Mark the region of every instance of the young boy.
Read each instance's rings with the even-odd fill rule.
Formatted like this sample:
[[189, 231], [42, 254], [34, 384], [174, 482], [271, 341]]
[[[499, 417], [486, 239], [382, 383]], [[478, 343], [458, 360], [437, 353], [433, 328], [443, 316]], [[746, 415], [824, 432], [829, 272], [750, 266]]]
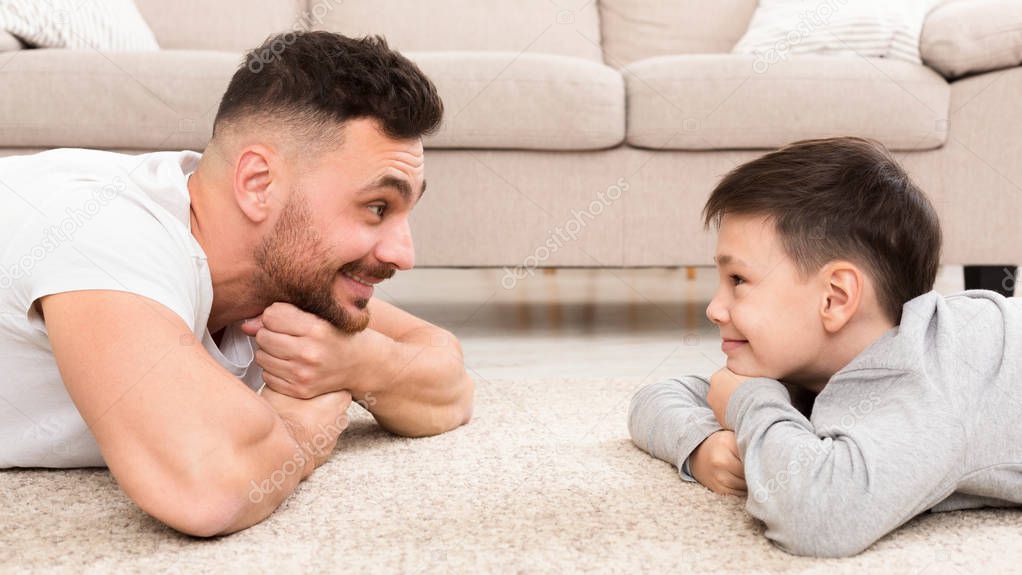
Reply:
[[[944, 297], [932, 289], [940, 258], [941, 233], [937, 216], [925, 196], [881, 145], [855, 137], [799, 142], [737, 168], [716, 187], [704, 209], [704, 225], [716, 224], [719, 231], [716, 260], [721, 283], [707, 309], [707, 317], [718, 326], [728, 363], [710, 378], [684, 377], [647, 386], [637, 392], [630, 405], [629, 429], [636, 446], [677, 466], [684, 480], [696, 480], [718, 493], [748, 494], [747, 512], [766, 523], [766, 536], [787, 551], [801, 555], [852, 556], [921, 512], [1022, 504], [1022, 301], [979, 289]], [[809, 418], [793, 406], [788, 389], [818, 393]]]

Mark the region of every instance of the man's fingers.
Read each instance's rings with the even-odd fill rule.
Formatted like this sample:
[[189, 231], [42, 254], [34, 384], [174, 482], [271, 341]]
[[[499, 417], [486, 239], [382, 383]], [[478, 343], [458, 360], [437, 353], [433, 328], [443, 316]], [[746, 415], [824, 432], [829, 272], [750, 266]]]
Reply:
[[263, 326], [260, 315], [256, 317], [248, 319], [244, 321], [240, 324], [241, 330], [248, 336], [254, 337]]
[[267, 352], [263, 349], [257, 349], [255, 355], [255, 360], [258, 366], [262, 368], [265, 373], [269, 373], [289, 380], [293, 379], [295, 374], [292, 371], [294, 364], [286, 360], [277, 357]]
[[292, 385], [288, 381], [269, 372], [263, 371], [262, 376], [265, 383], [271, 390], [281, 394], [293, 397], [294, 390]]
[[260, 329], [256, 336], [256, 342], [260, 349], [264, 350], [269, 354], [284, 360], [291, 360], [297, 358], [301, 348], [301, 339], [295, 336], [277, 332], [270, 328]]
[[274, 332], [296, 336], [302, 336], [308, 334], [312, 326], [323, 320], [290, 304], [282, 302], [275, 302], [265, 309], [261, 317], [263, 325]]

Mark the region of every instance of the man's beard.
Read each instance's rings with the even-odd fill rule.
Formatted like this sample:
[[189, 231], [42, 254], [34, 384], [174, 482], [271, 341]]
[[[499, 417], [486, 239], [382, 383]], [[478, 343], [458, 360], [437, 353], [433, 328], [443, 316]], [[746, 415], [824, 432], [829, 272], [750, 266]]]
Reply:
[[351, 313], [335, 299], [333, 288], [339, 271], [368, 278], [390, 278], [394, 273], [394, 269], [349, 262], [339, 269], [328, 265], [329, 259], [319, 236], [312, 225], [311, 211], [303, 194], [297, 188], [292, 193], [272, 231], [255, 251], [254, 258], [261, 272], [255, 283], [260, 300], [271, 302], [279, 301], [286, 302], [325, 320], [344, 333], [357, 333], [367, 328], [370, 318], [367, 299], [359, 298], [353, 302], [359, 312]]

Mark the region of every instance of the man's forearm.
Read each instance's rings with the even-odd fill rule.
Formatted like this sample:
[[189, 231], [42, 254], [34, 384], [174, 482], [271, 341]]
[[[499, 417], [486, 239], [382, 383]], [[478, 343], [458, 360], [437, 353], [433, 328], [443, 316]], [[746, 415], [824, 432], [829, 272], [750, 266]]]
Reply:
[[[191, 535], [206, 537], [231, 533], [253, 525], [268, 517], [310, 472], [300, 445], [302, 440], [294, 436], [285, 422], [266, 404], [260, 407], [250, 406], [239, 408], [237, 420], [221, 422], [226, 435], [212, 430], [206, 433], [207, 449], [196, 448], [206, 456], [194, 459], [194, 469], [172, 471], [173, 475], [162, 490], [159, 478], [143, 481], [151, 490], [136, 500], [143, 509], [174, 528]], [[139, 481], [126, 477], [123, 481], [133, 484]]]
[[297, 485], [309, 475], [315, 467], [312, 455], [300, 445], [310, 439], [298, 436], [294, 427], [278, 416], [272, 432], [260, 441], [249, 446], [241, 455], [247, 460], [247, 473], [239, 477], [235, 474], [228, 489], [231, 497], [235, 498], [236, 511], [231, 519], [217, 535], [229, 534], [249, 527], [265, 519], [296, 489]]
[[454, 336], [444, 330], [432, 327], [415, 330], [395, 340], [377, 332], [374, 336], [380, 338], [378, 365], [380, 369], [353, 391], [352, 397], [372, 413], [382, 427], [395, 434], [407, 436], [423, 436], [439, 434], [467, 423], [471, 416], [474, 392], [474, 383], [465, 370], [460, 345]]

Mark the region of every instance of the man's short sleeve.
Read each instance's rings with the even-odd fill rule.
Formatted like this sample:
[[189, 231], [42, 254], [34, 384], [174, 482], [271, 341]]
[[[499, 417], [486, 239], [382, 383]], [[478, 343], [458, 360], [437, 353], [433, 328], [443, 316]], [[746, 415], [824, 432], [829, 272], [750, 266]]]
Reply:
[[38, 217], [26, 223], [12, 262], [19, 303], [30, 325], [45, 333], [45, 326], [34, 303], [43, 296], [64, 292], [84, 290], [110, 290], [134, 293], [158, 302], [178, 314], [193, 331], [199, 319], [200, 292], [199, 273], [202, 262], [197, 258], [188, 227], [135, 189], [123, 184], [119, 190], [103, 192], [72, 190], [37, 210]]

